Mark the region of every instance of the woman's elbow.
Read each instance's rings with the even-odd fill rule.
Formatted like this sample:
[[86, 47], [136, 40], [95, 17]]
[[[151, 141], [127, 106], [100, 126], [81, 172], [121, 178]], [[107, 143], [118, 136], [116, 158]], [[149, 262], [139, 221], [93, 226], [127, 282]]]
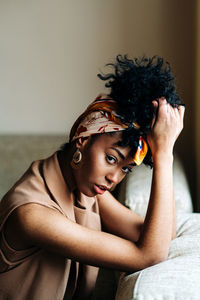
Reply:
[[168, 252], [167, 251], [161, 252], [160, 253], [156, 251], [154, 252], [150, 252], [152, 253], [144, 251], [144, 253], [142, 255], [144, 259], [143, 258], [143, 263], [141, 267], [141, 269], [146, 269], [144, 268], [150, 267], [163, 262], [167, 260], [168, 256]]
[[163, 255], [156, 254], [158, 255], [155, 255], [151, 258], [149, 260], [149, 266], [152, 266], [163, 262], [167, 260], [168, 256], [167, 254], [161, 254]]

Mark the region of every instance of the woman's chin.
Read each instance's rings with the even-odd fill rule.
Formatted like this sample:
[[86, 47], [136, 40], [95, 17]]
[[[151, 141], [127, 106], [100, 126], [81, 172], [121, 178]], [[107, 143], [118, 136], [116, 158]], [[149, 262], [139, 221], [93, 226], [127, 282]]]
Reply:
[[97, 195], [97, 194], [93, 188], [93, 190], [88, 188], [89, 189], [81, 188], [78, 190], [83, 194], [88, 197], [93, 197]]

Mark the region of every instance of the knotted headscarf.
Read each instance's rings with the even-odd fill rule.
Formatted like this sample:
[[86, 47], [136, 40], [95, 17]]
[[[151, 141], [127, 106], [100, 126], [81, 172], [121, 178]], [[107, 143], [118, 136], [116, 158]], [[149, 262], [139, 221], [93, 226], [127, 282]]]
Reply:
[[[88, 107], [79, 117], [74, 124], [71, 130], [70, 135], [70, 142], [80, 137], [87, 137], [94, 134], [98, 134], [108, 132], [123, 131], [131, 126], [126, 123], [122, 116], [120, 116], [117, 112], [118, 105], [117, 102], [106, 95], [100, 94]], [[138, 147], [133, 159], [136, 165], [140, 165], [144, 159], [147, 153], [148, 149], [147, 143], [141, 136], [139, 139]], [[141, 127], [135, 122], [130, 125], [138, 130]]]

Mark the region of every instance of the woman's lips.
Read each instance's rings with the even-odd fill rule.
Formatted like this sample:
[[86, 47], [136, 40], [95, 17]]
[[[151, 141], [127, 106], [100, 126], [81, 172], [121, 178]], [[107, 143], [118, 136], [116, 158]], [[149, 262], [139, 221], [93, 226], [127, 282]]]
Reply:
[[108, 188], [104, 188], [95, 184], [94, 187], [95, 192], [98, 194], [103, 194], [107, 189]]

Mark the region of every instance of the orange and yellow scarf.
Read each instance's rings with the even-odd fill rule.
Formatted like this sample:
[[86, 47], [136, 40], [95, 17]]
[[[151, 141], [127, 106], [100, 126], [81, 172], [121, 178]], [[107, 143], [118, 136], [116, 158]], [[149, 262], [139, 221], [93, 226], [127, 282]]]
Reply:
[[[108, 132], [121, 131], [127, 129], [129, 126], [123, 122], [121, 117], [116, 113], [117, 109], [117, 102], [106, 95], [100, 94], [88, 107], [79, 117], [74, 124], [71, 130], [70, 135], [70, 141], [74, 141], [76, 139], [80, 137], [87, 137], [94, 134], [98, 134]], [[140, 165], [144, 159], [148, 151], [148, 147], [146, 141], [140, 136], [137, 150], [132, 160], [137, 164], [135, 165]], [[139, 129], [140, 127], [135, 121], [132, 125], [135, 129]]]

